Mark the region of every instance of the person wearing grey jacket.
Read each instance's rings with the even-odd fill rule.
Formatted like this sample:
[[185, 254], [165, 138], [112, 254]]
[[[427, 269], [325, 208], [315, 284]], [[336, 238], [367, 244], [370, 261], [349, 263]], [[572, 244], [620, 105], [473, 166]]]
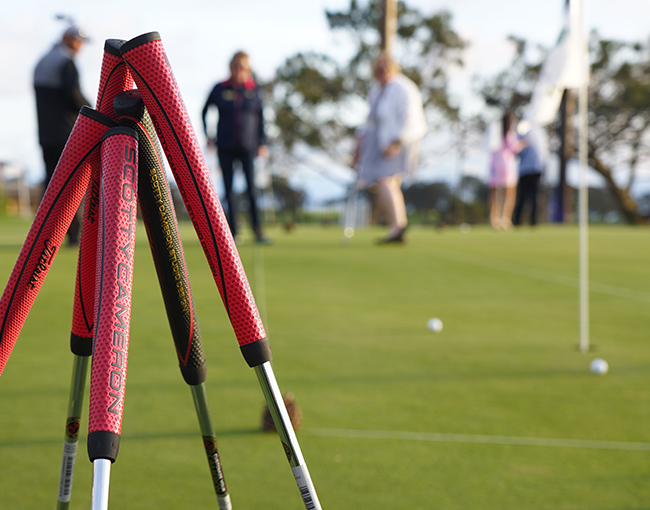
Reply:
[[[80, 91], [79, 75], [74, 61], [74, 57], [88, 37], [84, 30], [72, 25], [66, 29], [61, 39], [38, 63], [35, 69], [33, 79], [36, 101], [39, 140], [42, 150], [46, 173], [44, 184], [44, 191], [47, 187], [81, 108], [89, 103]], [[78, 244], [80, 223], [76, 216], [68, 232], [69, 244], [74, 245]]]

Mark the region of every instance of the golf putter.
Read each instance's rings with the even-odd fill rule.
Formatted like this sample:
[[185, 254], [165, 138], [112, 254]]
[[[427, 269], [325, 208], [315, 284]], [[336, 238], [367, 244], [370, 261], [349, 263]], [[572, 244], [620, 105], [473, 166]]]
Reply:
[[137, 210], [137, 133], [128, 127], [118, 126], [107, 131], [103, 137], [101, 149], [101, 182], [97, 244], [95, 311], [92, 366], [91, 371], [88, 440], [87, 444], [89, 457], [93, 465], [92, 510], [106, 510], [108, 506], [108, 496], [111, 464], [116, 460], [119, 450], [126, 381], [128, 352]]
[[[89, 185], [86, 193], [77, 268], [70, 343], [73, 359], [73, 368], [66, 423], [57, 502], [57, 510], [68, 510], [70, 502], [86, 380], [92, 347], [95, 289], [95, 270], [97, 243], [97, 217], [99, 201], [100, 169], [99, 159], [93, 167]], [[124, 41], [110, 39], [105, 42], [96, 106], [99, 112], [116, 120], [112, 105], [113, 100], [118, 93], [133, 88], [134, 83], [119, 51], [119, 47]]]
[[150, 118], [138, 90], [119, 93], [114, 102], [114, 108], [120, 124], [133, 128], [139, 134], [139, 171], [138, 198], [153, 257], [182, 376], [191, 389], [214, 487], [220, 510], [231, 510], [232, 508], [217, 448], [217, 442], [207, 400], [205, 387], [206, 367], [198, 321], [172, 199], [164, 172], [162, 160], [163, 156]]
[[320, 504], [300, 449], [270, 363], [272, 357], [268, 340], [236, 247], [211, 179], [198, 141], [158, 33], [152, 32], [135, 38], [122, 45], [120, 50], [129, 67], [150, 116], [203, 249], [245, 360], [256, 372], [304, 503], [307, 509], [320, 509]]

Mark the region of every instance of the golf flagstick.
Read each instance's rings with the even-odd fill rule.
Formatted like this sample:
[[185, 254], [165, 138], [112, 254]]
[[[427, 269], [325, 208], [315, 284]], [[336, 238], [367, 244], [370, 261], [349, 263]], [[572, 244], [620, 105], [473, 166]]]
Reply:
[[46, 190], [36, 215], [0, 300], [0, 374], [2, 373], [24, 323], [70, 225], [87, 189], [93, 166], [97, 164], [99, 153], [98, 149], [104, 132], [116, 124], [113, 120], [88, 107], [82, 107], [67, 143], [57, 165], [51, 181]]
[[[92, 349], [95, 288], [95, 270], [97, 243], [97, 211], [99, 196], [100, 172], [99, 159], [92, 169], [90, 181], [86, 194], [78, 258], [70, 342], [71, 350], [74, 355], [71, 386], [67, 414], [57, 502], [57, 510], [67, 510], [70, 502], [84, 394], [88, 368]], [[124, 41], [110, 39], [105, 42], [99, 86], [98, 98], [96, 103], [98, 111], [116, 120], [112, 105], [114, 97], [120, 92], [133, 88], [134, 83], [119, 51], [119, 47]]]
[[133, 273], [133, 265], [137, 212], [137, 133], [129, 128], [121, 126], [107, 131], [103, 137], [101, 149], [101, 181], [97, 249], [94, 335], [90, 390], [88, 453], [93, 466], [92, 510], [106, 510], [108, 506], [108, 492], [110, 473], [110, 464], [116, 460], [119, 450], [126, 382]]
[[151, 120], [137, 90], [120, 93], [114, 101], [115, 111], [121, 125], [129, 126], [138, 132], [139, 188], [138, 196], [140, 208], [147, 233], [183, 378], [191, 389], [212, 478], [220, 509], [228, 510], [232, 508], [217, 448], [217, 443], [208, 405], [205, 388], [206, 368], [198, 321], [172, 199], [163, 169], [162, 154]]
[[279, 392], [270, 363], [271, 351], [256, 305], [237, 250], [203, 157], [202, 152], [158, 33], [152, 32], [135, 38], [122, 45], [120, 50], [130, 69], [150, 116], [203, 249], [244, 357], [250, 367], [255, 367], [263, 392], [284, 446], [304, 503], [307, 509], [320, 509], [320, 504], [303, 458], [290, 421], [282, 418], [288, 414]]

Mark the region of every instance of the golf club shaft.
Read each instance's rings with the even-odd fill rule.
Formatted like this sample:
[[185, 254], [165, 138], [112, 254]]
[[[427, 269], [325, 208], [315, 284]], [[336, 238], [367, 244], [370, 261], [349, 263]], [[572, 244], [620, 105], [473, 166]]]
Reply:
[[[356, 225], [357, 206], [358, 194], [358, 189], [356, 183], [352, 185], [352, 186], [349, 192], [349, 196], [346, 205], [344, 219], [344, 228], [347, 233], [348, 229], [352, 229], [352, 234]], [[346, 235], [346, 237], [352, 237], [347, 235]]]
[[111, 461], [107, 459], [96, 459], [93, 463], [93, 479], [91, 503], [91, 510], [108, 510], [110, 479]]
[[270, 412], [282, 443], [305, 506], [307, 510], [320, 510], [321, 506], [301, 451], [285, 405], [271, 366], [270, 361], [254, 367]]
[[205, 388], [205, 383], [190, 386], [197, 415], [207, 457], [220, 510], [232, 510], [232, 507], [229, 494], [226, 486], [221, 463], [217, 447], [217, 442], [209, 408]]
[[70, 340], [70, 347], [74, 357], [72, 378], [66, 425], [66, 431], [59, 487], [57, 510], [67, 510], [70, 502], [78, 438], [71, 442], [71, 426], [76, 426], [78, 434], [87, 370], [92, 352], [92, 342], [95, 290], [95, 271], [97, 243], [97, 213], [99, 194], [100, 164], [93, 167], [85, 201], [81, 240], [79, 246]]
[[57, 510], [67, 510], [69, 506], [78, 444], [81, 415], [81, 411], [83, 406], [83, 398], [90, 357], [86, 356], [79, 356], [75, 355], [73, 363], [72, 377], [68, 408], [63, 452], [57, 504]]

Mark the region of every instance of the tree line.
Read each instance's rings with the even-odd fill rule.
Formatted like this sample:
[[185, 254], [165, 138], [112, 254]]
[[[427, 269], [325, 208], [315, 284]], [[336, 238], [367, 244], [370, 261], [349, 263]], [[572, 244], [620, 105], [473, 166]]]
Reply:
[[[325, 152], [337, 164], [350, 165], [355, 131], [364, 119], [360, 117], [371, 82], [371, 62], [379, 53], [379, 34], [377, 27], [382, 14], [382, 2], [351, 0], [348, 7], [339, 11], [326, 10], [324, 14], [331, 30], [347, 41], [353, 50], [343, 62], [326, 53], [300, 52], [290, 56], [279, 66], [273, 79], [265, 85], [267, 91], [270, 133], [273, 137], [275, 163], [287, 168], [298, 159], [296, 145], [302, 144], [313, 150]], [[431, 129], [447, 129], [455, 133], [459, 152], [481, 143], [488, 122], [506, 109], [520, 117], [529, 101], [548, 48], [541, 48], [516, 35], [508, 37], [515, 50], [512, 62], [499, 74], [476, 79], [475, 93], [482, 98], [485, 108], [480, 115], [465, 117], [460, 106], [452, 101], [449, 92], [449, 71], [463, 65], [463, 55], [469, 44], [454, 29], [452, 15], [445, 10], [428, 15], [400, 0], [397, 10], [397, 38], [394, 51], [404, 73], [418, 85], [422, 94], [427, 119]], [[589, 44], [590, 52], [591, 80], [589, 90], [588, 165], [604, 179], [608, 199], [598, 201], [600, 207], [608, 203], [626, 222], [634, 224], [646, 223], [650, 218], [649, 196], [636, 200], [631, 191], [638, 178], [639, 168], [648, 163], [650, 116], [650, 43], [644, 42], [612, 41], [592, 31]], [[478, 205], [470, 207], [462, 186], [471, 187], [472, 202], [479, 204], [485, 191], [473, 178], [465, 178], [454, 191], [445, 183], [415, 183], [404, 191], [411, 210], [437, 209], [441, 216], [456, 217], [447, 211], [471, 210], [475, 218], [483, 217]], [[548, 127], [552, 148], [558, 146], [557, 122]], [[576, 137], [568, 137], [567, 141], [575, 151]]]

